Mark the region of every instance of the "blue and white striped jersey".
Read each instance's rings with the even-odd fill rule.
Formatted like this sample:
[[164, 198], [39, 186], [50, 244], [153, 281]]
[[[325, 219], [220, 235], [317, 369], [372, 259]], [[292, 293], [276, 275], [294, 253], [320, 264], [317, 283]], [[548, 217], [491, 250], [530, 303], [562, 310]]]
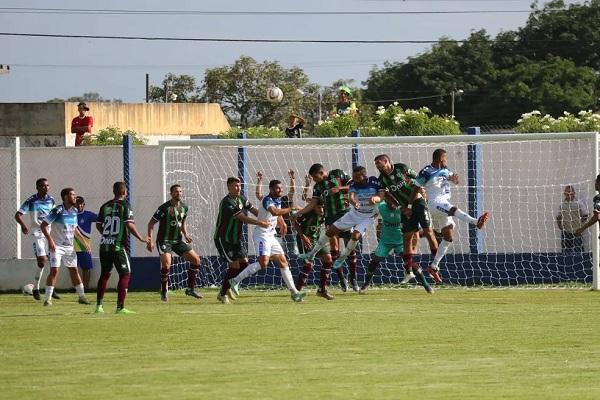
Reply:
[[359, 208], [354, 210], [366, 215], [373, 216], [379, 212], [376, 204], [370, 204], [369, 201], [373, 196], [377, 195], [380, 187], [378, 179], [372, 175], [362, 184], [352, 181], [349, 187], [349, 193], [354, 193], [357, 200], [360, 204]]
[[451, 198], [451, 191], [449, 177], [454, 174], [446, 168], [438, 168], [431, 165], [428, 165], [419, 172], [417, 179], [417, 183], [426, 189], [428, 201], [434, 202], [447, 201]]
[[43, 220], [52, 226], [51, 234], [57, 246], [73, 247], [73, 239], [75, 231], [78, 225], [78, 210], [74, 207], [68, 209], [62, 204], [51, 210], [49, 214]]
[[278, 209], [281, 209], [281, 199], [279, 198], [275, 199], [268, 195], [263, 198], [263, 199], [259, 208], [258, 213], [257, 219], [270, 222], [270, 228], [264, 228], [257, 226], [255, 229], [254, 233], [263, 237], [275, 235], [275, 230], [277, 223], [278, 217], [273, 215], [267, 210], [272, 206]]
[[21, 206], [18, 211], [20, 213], [24, 215], [30, 214], [30, 227], [31, 233], [37, 236], [42, 236], [40, 226], [43, 220], [55, 206], [55, 201], [52, 196], [48, 195], [44, 197], [39, 197], [37, 193], [30, 196]]

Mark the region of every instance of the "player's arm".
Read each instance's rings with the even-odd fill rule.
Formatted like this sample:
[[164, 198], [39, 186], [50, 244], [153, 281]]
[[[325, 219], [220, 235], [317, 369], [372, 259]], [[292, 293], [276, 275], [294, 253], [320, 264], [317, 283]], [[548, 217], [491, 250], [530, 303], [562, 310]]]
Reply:
[[288, 173], [290, 180], [289, 186], [288, 197], [290, 204], [294, 204], [293, 203], [295, 192], [295, 171], [291, 169], [288, 172]]
[[306, 175], [305, 178], [305, 183], [303, 189], [302, 196], [302, 200], [306, 202], [309, 202], [310, 200], [308, 193], [310, 188], [311, 179], [310, 175]]
[[[256, 219], [249, 217], [240, 211], [238, 214], [234, 215], [234, 218], [245, 224], [254, 225], [264, 228], [268, 228], [271, 224], [267, 221], [264, 221]], [[258, 211], [257, 209], [253, 207], [250, 211], [256, 216], [258, 215]]]
[[[560, 213], [556, 216], [556, 222], [560, 231], [563, 231], [562, 216]], [[580, 222], [584, 222], [586, 220], [584, 220]]]
[[139, 240], [142, 242], [147, 242], [147, 238], [142, 236], [137, 229], [137, 228], [134, 221], [132, 220], [126, 222], [126, 226], [128, 231]]
[[75, 231], [74, 232], [74, 237], [76, 238], [84, 245], [86, 252], [91, 253], [92, 249], [87, 241], [88, 238], [83, 234], [79, 227], [76, 227]]
[[261, 202], [264, 196], [262, 194], [261, 184], [263, 177], [263, 173], [260, 171], [258, 171], [257, 174], [257, 182], [256, 186], [255, 193], [256, 198]]
[[154, 225], [159, 221], [153, 217], [149, 220], [147, 228], [147, 235], [146, 239], [147, 249], [150, 252], [152, 252], [154, 247], [153, 239], [152, 238]]
[[582, 226], [576, 230], [575, 234], [580, 234], [587, 229], [599, 221], [600, 221], [600, 211], [598, 211], [594, 210], [593, 214], [589, 220]]
[[192, 243], [192, 237], [188, 234], [187, 229], [187, 212], [186, 215], [183, 220], [182, 223], [181, 232], [183, 236], [183, 237], [187, 243]]
[[299, 217], [308, 213], [314, 210], [318, 204], [318, 198], [313, 195], [313, 196], [309, 203], [303, 208], [298, 211], [297, 210], [296, 216]]
[[29, 233], [29, 229], [23, 218], [23, 214], [21, 211], [17, 211], [14, 217], [17, 223], [20, 225], [22, 233], [24, 234], [28, 234]]
[[302, 242], [304, 247], [306, 250], [310, 250], [312, 247], [312, 243], [309, 237], [303, 233], [300, 223], [296, 220], [298, 219], [292, 219], [291, 221], [294, 229], [298, 234]]
[[357, 199], [356, 197], [356, 193], [354, 190], [350, 190], [349, 195], [349, 202], [353, 207], [357, 209], [360, 208], [360, 203]]
[[449, 173], [448, 180], [453, 183], [457, 185], [459, 184], [459, 175], [456, 173], [449, 171]]
[[285, 236], [287, 233], [287, 225], [284, 220], [282, 216], [279, 216], [278, 219], [277, 224], [280, 230], [280, 234], [281, 236]]
[[289, 214], [292, 212], [293, 208], [289, 207], [290, 208], [276, 208], [275, 206], [271, 205], [266, 210], [274, 216], [284, 216]]
[[45, 220], [46, 221], [43, 221], [40, 227], [43, 234], [46, 239], [47, 239], [48, 245], [50, 251], [55, 252], [56, 250], [56, 245], [50, 234], [48, 227], [50, 226], [49, 222]]

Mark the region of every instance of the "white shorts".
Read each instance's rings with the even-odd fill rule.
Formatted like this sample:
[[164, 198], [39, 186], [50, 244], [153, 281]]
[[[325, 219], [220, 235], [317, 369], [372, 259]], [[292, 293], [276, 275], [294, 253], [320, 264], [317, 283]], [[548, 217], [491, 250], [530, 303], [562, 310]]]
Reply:
[[44, 257], [48, 255], [48, 244], [47, 240], [44, 236], [38, 237], [40, 236], [32, 236], [32, 243], [34, 255], [36, 257]]
[[272, 237], [256, 236], [258, 237], [253, 237], [254, 243], [255, 245], [256, 255], [259, 256], [284, 255], [284, 251], [280, 243], [274, 236]]
[[453, 229], [456, 225], [456, 224], [451, 216], [447, 215], [454, 206], [448, 202], [444, 201], [439, 202], [430, 202], [430, 212], [434, 229], [439, 231], [444, 228], [451, 225]]
[[332, 224], [341, 231], [347, 231], [353, 228], [358, 231], [363, 235], [367, 229], [373, 222], [376, 218], [378, 214], [372, 215], [368, 214], [362, 215], [358, 212], [354, 211], [349, 211], [339, 219]]
[[49, 252], [49, 260], [51, 268], [58, 268], [62, 266], [69, 268], [77, 268], [77, 259], [75, 250], [72, 246], [68, 247], [62, 246], [56, 246], [56, 252]]

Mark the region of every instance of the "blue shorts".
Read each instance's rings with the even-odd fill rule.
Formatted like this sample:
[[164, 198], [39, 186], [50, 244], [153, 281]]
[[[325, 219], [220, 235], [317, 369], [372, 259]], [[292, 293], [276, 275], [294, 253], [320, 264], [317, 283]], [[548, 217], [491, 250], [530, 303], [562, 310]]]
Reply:
[[93, 268], [92, 255], [91, 253], [85, 252], [78, 252], [76, 253], [77, 257], [77, 264], [79, 268], [84, 269], [91, 269]]

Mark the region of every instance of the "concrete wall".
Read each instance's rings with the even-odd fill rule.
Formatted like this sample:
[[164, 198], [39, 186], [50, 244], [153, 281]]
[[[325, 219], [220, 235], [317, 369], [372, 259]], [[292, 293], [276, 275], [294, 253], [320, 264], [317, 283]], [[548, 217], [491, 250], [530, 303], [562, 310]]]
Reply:
[[[132, 130], [148, 138], [155, 144], [154, 137], [175, 137], [188, 138], [192, 135], [206, 135], [218, 133], [228, 130], [230, 126], [219, 105], [212, 103], [139, 103], [135, 104], [121, 103], [87, 103], [91, 110], [88, 114], [94, 117], [94, 132], [113, 126], [124, 130]], [[67, 102], [65, 103], [0, 103], [0, 145], [7, 145], [3, 137], [21, 136], [23, 146], [74, 146], [74, 135], [70, 133], [71, 121], [77, 114], [77, 103]]]

